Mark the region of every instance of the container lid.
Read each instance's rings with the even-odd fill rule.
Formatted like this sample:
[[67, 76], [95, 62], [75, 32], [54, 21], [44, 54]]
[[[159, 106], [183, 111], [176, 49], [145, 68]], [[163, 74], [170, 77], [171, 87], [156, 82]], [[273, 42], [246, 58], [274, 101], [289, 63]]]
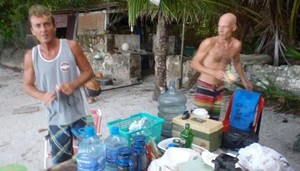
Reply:
[[134, 138], [134, 142], [145, 142], [146, 137], [143, 135], [135, 135]]
[[133, 146], [136, 147], [140, 148], [145, 146], [145, 142], [146, 138], [144, 135], [136, 135], [133, 137], [134, 141]]
[[87, 126], [86, 126], [82, 128], [79, 129], [79, 131], [84, 138], [92, 137], [96, 135], [96, 133], [94, 127], [90, 125], [89, 125]]
[[119, 127], [113, 126], [112, 126], [110, 130], [112, 135], [118, 135], [119, 133]]

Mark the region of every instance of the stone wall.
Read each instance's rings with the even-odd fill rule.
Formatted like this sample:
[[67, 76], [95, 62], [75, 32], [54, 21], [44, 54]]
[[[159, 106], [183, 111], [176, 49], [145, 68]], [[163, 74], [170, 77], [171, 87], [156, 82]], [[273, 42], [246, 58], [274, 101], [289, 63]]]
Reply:
[[269, 80], [282, 89], [291, 91], [292, 92], [300, 96], [300, 67], [299, 65], [287, 66], [279, 66], [277, 67], [269, 65], [250, 65], [246, 67], [247, 75], [254, 84], [260, 85], [260, 81], [267, 84], [269, 83], [268, 80]]
[[[300, 96], [300, 65], [286, 66], [274, 66], [267, 64], [248, 64], [245, 62], [244, 68], [246, 72], [247, 77], [252, 83], [256, 84], [260, 84], [260, 82], [268, 83], [267, 78], [274, 82], [276, 86], [283, 89], [288, 90]], [[116, 78], [117, 79], [125, 79], [140, 78], [141, 76], [140, 55], [128, 54], [116, 54], [112, 55], [109, 53], [104, 54], [103, 61], [95, 58], [96, 53], [87, 53], [88, 58], [93, 66], [95, 72], [105, 71], [108, 75]], [[22, 70], [23, 68], [23, 58], [25, 50], [21, 50], [16, 48], [14, 49], [7, 49], [1, 50], [0, 59], [1, 64], [9, 67], [16, 68]], [[179, 55], [171, 55], [167, 57], [167, 81], [168, 83], [171, 79], [180, 80]], [[195, 73], [195, 71], [191, 69], [189, 64], [191, 60], [190, 59], [183, 62], [183, 73], [182, 86], [186, 83], [192, 78]], [[229, 65], [227, 70], [234, 70], [233, 66]], [[229, 84], [227, 88], [232, 88]]]
[[14, 48], [10, 48], [6, 49], [0, 50], [0, 64], [9, 67], [14, 68], [20, 70], [24, 69], [23, 68], [23, 61], [25, 50]]
[[135, 35], [118, 35], [106, 34], [104, 35], [84, 35], [78, 36], [78, 40], [80, 43], [95, 73], [101, 72], [105, 77], [121, 81], [127, 81], [133, 79], [141, 78], [141, 57], [140, 55], [127, 52], [127, 53], [122, 51], [121, 46], [123, 43], [128, 42], [131, 51], [135, 50], [135, 52], [140, 49], [139, 42], [140, 44], [139, 36]]
[[141, 78], [141, 59], [140, 55], [130, 54], [132, 53], [127, 53], [117, 54], [103, 53], [104, 56], [98, 59], [98, 58], [95, 59], [93, 54], [86, 54], [87, 58], [88, 58], [95, 73], [101, 72], [104, 76], [105, 77], [113, 79], [122, 80], [128, 80], [137, 78]]
[[[260, 81], [261, 82], [268, 84], [268, 80], [271, 80], [277, 86], [282, 89], [290, 91], [300, 96], [300, 65], [286, 66], [273, 66], [268, 64], [264, 64], [260, 61], [257, 61], [258, 64], [253, 64], [256, 63], [250, 60], [243, 59], [244, 69], [247, 77], [253, 84], [257, 85], [261, 85]], [[167, 57], [167, 83], [172, 79], [179, 80], [180, 76], [179, 62], [179, 55], [172, 55]], [[190, 64], [191, 60], [186, 60], [183, 64], [183, 74], [182, 85], [186, 85], [191, 79], [194, 75], [195, 71], [190, 68]], [[226, 70], [230, 70], [233, 72], [235, 72], [233, 65], [229, 65]], [[266, 62], [270, 62], [269, 57], [265, 55], [262, 56]], [[226, 84], [227, 89], [234, 89], [235, 87], [230, 84]]]
[[[126, 42], [130, 42], [131, 48], [133, 50], [140, 47], [132, 46], [133, 44], [139, 45], [139, 39], [137, 35], [113, 35], [109, 34], [103, 35], [86, 35], [88, 34], [78, 36], [78, 40], [93, 69], [95, 73], [101, 72], [105, 77], [120, 81], [129, 81], [133, 79], [137, 79], [141, 78], [141, 56], [138, 54], [130, 53], [126, 53], [119, 50], [121, 45], [122, 41]], [[0, 51], [0, 63], [6, 66], [23, 70], [23, 60], [24, 54], [26, 50], [14, 48], [6, 49]], [[28, 37], [28, 40], [26, 44], [27, 49], [29, 49], [37, 43], [33, 41], [33, 38]]]

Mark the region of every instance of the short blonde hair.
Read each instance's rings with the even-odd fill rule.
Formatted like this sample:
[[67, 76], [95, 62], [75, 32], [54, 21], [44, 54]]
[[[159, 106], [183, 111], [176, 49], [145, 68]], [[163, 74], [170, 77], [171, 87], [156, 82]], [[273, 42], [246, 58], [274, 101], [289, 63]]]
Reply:
[[55, 25], [54, 17], [53, 16], [51, 11], [46, 7], [42, 5], [37, 5], [39, 4], [31, 6], [28, 12], [28, 18], [30, 22], [30, 19], [32, 16], [43, 17], [43, 16], [50, 17], [54, 25]]

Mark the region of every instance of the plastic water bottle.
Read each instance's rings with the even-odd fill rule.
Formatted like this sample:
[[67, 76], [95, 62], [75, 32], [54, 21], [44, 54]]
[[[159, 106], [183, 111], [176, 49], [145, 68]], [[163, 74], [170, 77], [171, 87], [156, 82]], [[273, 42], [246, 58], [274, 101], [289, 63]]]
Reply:
[[86, 126], [83, 128], [79, 129], [79, 131], [82, 135], [83, 137], [78, 146], [77, 161], [77, 170], [80, 171], [100, 171], [104, 170], [105, 166], [105, 149], [104, 145], [102, 141], [96, 134], [96, 132], [93, 126]]
[[147, 171], [148, 164], [148, 160], [146, 150], [146, 142], [145, 144], [146, 137], [143, 135], [137, 135], [133, 137], [134, 141], [132, 149], [132, 160], [134, 168], [135, 171]]
[[109, 171], [113, 171], [117, 170], [117, 164], [116, 162], [118, 153], [118, 149], [122, 147], [128, 147], [128, 143], [126, 139], [123, 137], [119, 135], [119, 128], [113, 126], [110, 131], [111, 131], [111, 135], [105, 139], [106, 153], [106, 168], [105, 170]]
[[117, 164], [117, 171], [132, 171], [134, 170], [133, 163], [131, 159], [131, 154], [132, 154], [131, 150], [132, 151], [130, 147], [121, 147], [121, 149], [120, 147], [118, 151]]
[[158, 116], [165, 119], [165, 121], [162, 128], [162, 136], [169, 138], [172, 137], [172, 119], [177, 116], [183, 114], [184, 111], [186, 111], [186, 106], [187, 98], [182, 94], [178, 91], [176, 90], [175, 85], [175, 81], [173, 80], [171, 81], [170, 81], [168, 90], [164, 93], [160, 94], [159, 98], [158, 99], [159, 106], [158, 107], [158, 112], [159, 110]]

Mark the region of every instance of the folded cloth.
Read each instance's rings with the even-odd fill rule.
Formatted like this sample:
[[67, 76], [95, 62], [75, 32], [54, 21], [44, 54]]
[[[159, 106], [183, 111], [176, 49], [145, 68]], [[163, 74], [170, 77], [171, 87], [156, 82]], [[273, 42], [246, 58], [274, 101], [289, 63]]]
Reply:
[[174, 171], [178, 170], [177, 165], [177, 164], [188, 161], [193, 160], [194, 160], [200, 157], [200, 154], [197, 152], [191, 149], [185, 148], [172, 147], [168, 148], [162, 157], [154, 160], [151, 162], [148, 168], [148, 171], [159, 171], [157, 170], [164, 171]]

